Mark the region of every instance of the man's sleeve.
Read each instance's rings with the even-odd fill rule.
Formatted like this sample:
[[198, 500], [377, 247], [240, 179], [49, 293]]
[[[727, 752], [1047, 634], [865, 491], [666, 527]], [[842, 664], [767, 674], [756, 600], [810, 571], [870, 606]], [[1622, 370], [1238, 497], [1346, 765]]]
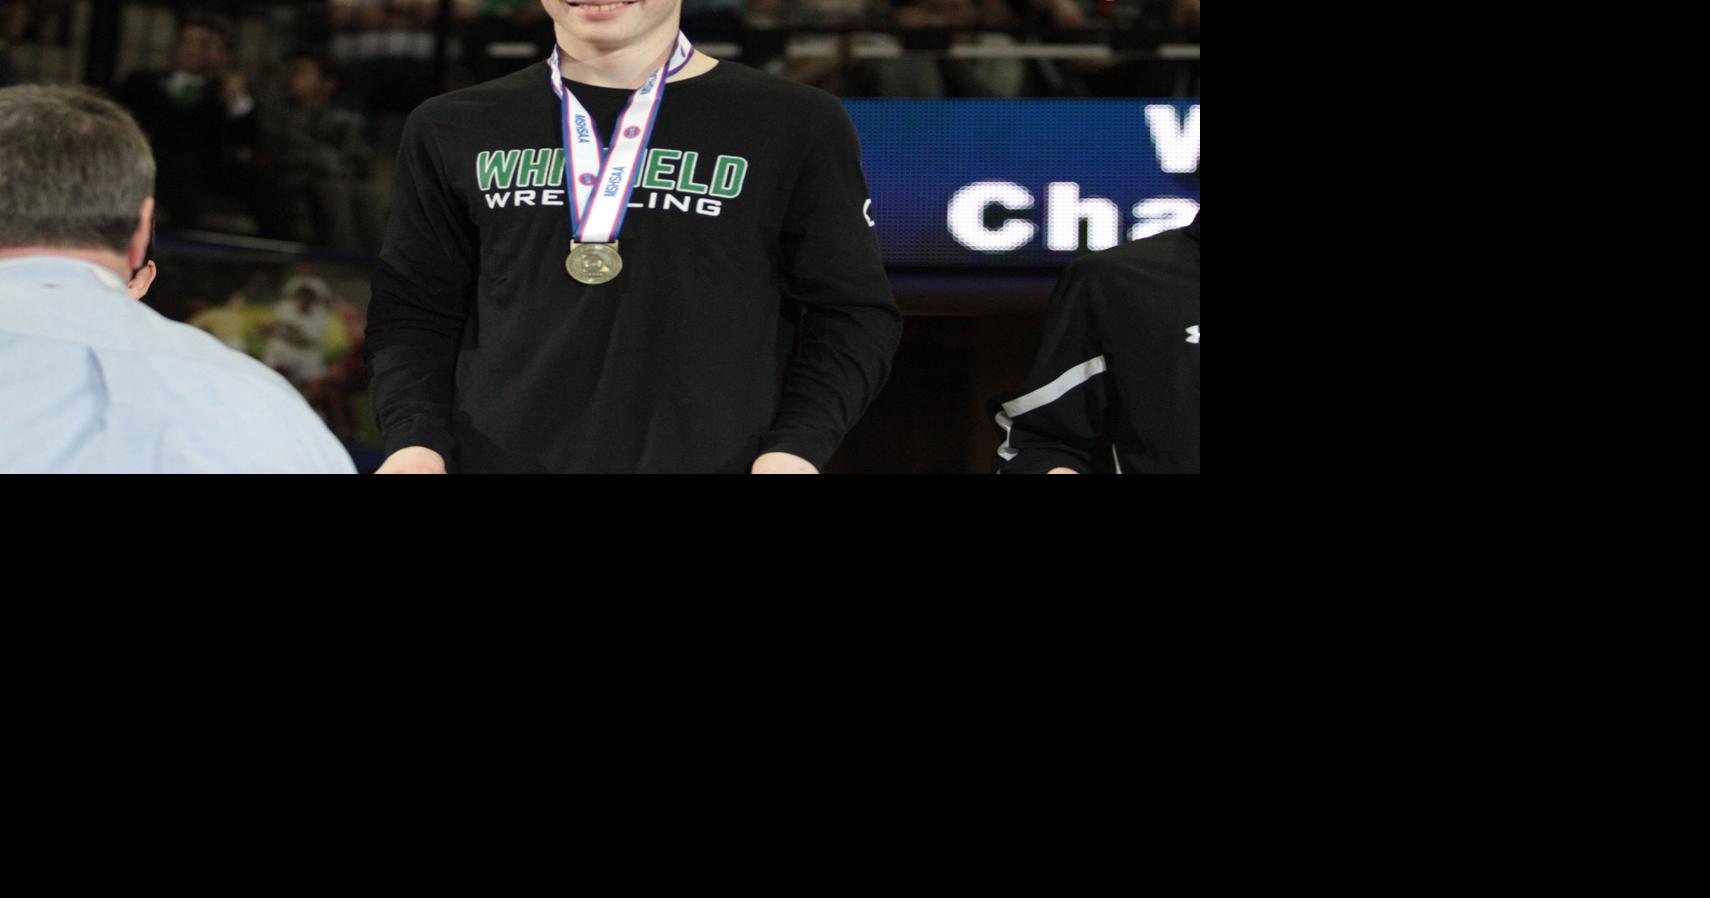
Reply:
[[1046, 317], [1040, 348], [1020, 388], [993, 401], [995, 417], [1003, 441], [998, 450], [998, 473], [1045, 473], [1056, 467], [1067, 467], [1086, 474], [1106, 467], [1093, 464], [1094, 453], [1101, 451], [1108, 399], [1106, 363], [1093, 312], [1087, 265], [1076, 264], [1070, 267], [1056, 285]]
[[474, 275], [475, 227], [445, 177], [420, 108], [406, 122], [394, 176], [391, 210], [380, 255], [374, 270], [364, 353], [371, 375], [370, 393], [386, 454], [414, 445], [435, 450], [450, 463], [454, 446], [449, 427], [455, 365]]
[[793, 191], [783, 227], [781, 250], [786, 293], [806, 310], [773, 425], [761, 441], [760, 452], [789, 452], [823, 468], [843, 439], [884, 386], [901, 336], [902, 320], [889, 287], [874, 226], [869, 217], [870, 205], [855, 127], [839, 103], [826, 96], [826, 108], [814, 138]]

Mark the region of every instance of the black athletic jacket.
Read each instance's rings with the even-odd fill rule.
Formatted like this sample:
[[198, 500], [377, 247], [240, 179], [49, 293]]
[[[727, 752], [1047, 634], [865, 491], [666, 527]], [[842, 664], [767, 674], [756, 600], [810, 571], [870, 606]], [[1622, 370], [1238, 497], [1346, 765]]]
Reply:
[[1053, 294], [1039, 351], [1020, 389], [993, 402], [1001, 437], [998, 470], [1003, 473], [1043, 473], [1059, 465], [1085, 473], [1199, 473], [1200, 348], [1199, 343], [1199, 219], [1196, 215], [1192, 225], [1079, 258], [1068, 267]]

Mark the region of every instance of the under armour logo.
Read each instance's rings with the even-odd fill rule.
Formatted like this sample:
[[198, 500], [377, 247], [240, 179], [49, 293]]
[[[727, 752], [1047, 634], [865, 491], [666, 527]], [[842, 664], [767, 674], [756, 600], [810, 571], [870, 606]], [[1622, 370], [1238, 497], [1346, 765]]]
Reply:
[[872, 205], [872, 200], [868, 199], [863, 208], [863, 215], [868, 223], [869, 227], [876, 227], [876, 221], [870, 216], [869, 211]]
[[1200, 340], [1200, 325], [1194, 325], [1185, 329], [1189, 335], [1186, 340], [1187, 343], [1195, 344], [1199, 344]]

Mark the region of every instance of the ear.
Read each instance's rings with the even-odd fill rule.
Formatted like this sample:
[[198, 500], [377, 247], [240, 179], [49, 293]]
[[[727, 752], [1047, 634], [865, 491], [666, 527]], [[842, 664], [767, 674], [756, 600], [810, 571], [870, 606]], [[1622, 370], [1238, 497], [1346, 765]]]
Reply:
[[129, 268], [133, 271], [143, 266], [153, 230], [153, 218], [155, 202], [153, 197], [146, 197], [141, 204], [137, 229], [133, 233], [130, 240], [126, 257]]
[[157, 266], [153, 260], [149, 260], [145, 266], [137, 272], [130, 282], [127, 289], [132, 298], [139, 300], [145, 296], [157, 276]]

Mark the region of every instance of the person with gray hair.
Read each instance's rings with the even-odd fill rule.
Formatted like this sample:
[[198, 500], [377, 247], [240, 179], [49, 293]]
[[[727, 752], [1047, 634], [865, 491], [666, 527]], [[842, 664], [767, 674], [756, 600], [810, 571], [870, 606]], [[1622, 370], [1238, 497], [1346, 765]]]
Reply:
[[168, 320], [131, 296], [126, 283], [146, 265], [154, 203], [155, 161], [137, 123], [116, 104], [82, 87], [19, 86], [0, 89], [0, 473], [182, 473], [253, 472], [354, 473], [353, 460], [283, 377], [194, 328]]

